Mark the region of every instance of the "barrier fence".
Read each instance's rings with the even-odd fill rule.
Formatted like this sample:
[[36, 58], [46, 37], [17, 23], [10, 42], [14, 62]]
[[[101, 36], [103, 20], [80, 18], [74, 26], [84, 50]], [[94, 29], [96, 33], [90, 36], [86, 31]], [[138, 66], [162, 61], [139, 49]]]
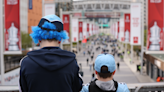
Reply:
[[[128, 88], [129, 88], [130, 92], [164, 92], [164, 82], [159, 82], [161, 83], [141, 83], [131, 84], [127, 84]], [[0, 86], [0, 92], [19, 92], [19, 87], [17, 86]]]

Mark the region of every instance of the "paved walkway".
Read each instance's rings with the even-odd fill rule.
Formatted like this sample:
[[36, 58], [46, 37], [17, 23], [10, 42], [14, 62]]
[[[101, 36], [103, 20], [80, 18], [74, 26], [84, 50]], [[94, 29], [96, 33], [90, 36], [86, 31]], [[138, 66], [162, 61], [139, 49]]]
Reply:
[[[120, 62], [120, 69], [118, 70], [116, 70], [116, 74], [114, 75], [114, 79], [118, 81], [118, 82], [133, 83], [138, 83], [140, 82], [136, 76], [133, 72], [129, 66], [128, 68], [128, 66], [125, 62], [121, 61], [120, 61], [119, 57], [115, 56], [116, 63], [119, 62]], [[77, 60], [78, 64], [81, 63], [82, 65], [82, 69], [84, 73], [83, 79], [84, 83], [84, 84], [90, 82], [92, 77], [92, 73], [95, 71], [91, 70], [90, 72], [89, 67], [88, 65], [87, 67], [87, 65], [86, 59], [91, 56], [85, 55], [87, 56], [83, 56], [83, 52], [82, 51], [78, 54], [77, 55]], [[95, 51], [95, 49], [97, 46], [97, 45], [93, 47], [93, 50], [95, 54], [94, 55], [94, 60], [92, 61], [95, 61], [95, 57], [96, 58], [98, 54], [100, 54], [102, 50], [100, 49], [99, 51]], [[111, 51], [110, 44], [108, 46], [109, 51]]]
[[144, 71], [143, 69], [143, 75], [140, 74], [140, 72], [137, 72], [137, 68], [136, 65], [139, 64], [140, 60], [136, 60], [138, 59], [135, 57], [133, 58], [133, 62], [135, 63], [130, 64], [129, 59], [130, 61], [130, 57], [125, 57], [124, 60], [126, 64], [127, 66], [128, 64], [128, 66], [132, 71], [135, 75], [139, 81], [139, 82], [143, 83], [156, 82], [153, 80], [148, 76], [147, 77], [146, 71], [146, 67], [143, 67]]
[[[140, 62], [140, 58], [139, 60], [134, 54], [133, 57], [133, 63], [130, 63], [131, 54], [130, 56], [126, 55], [126, 52], [124, 56], [124, 61], [126, 64], [131, 70], [137, 78], [138, 79], [140, 83], [145, 83], [156, 82], [153, 80], [148, 76], [147, 77], [146, 70], [146, 66], [145, 68], [146, 64], [143, 68], [143, 75], [140, 74], [140, 72], [137, 72], [137, 68], [136, 65], [140, 64], [141, 60]], [[121, 48], [120, 52], [124, 49], [126, 48]]]

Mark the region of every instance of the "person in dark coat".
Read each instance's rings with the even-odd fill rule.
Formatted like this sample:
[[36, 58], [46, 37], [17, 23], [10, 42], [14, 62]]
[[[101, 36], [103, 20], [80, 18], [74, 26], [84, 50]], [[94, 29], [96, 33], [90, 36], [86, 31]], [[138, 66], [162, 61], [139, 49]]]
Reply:
[[117, 64], [117, 69], [119, 70], [120, 63], [118, 61]]
[[87, 61], [86, 59], [87, 62], [87, 66], [88, 65], [89, 59], [87, 57]]
[[62, 40], [64, 40], [68, 39], [67, 33], [63, 31], [63, 23], [60, 18], [55, 15], [49, 15], [42, 18], [39, 23], [38, 26], [32, 28], [33, 33], [29, 35], [33, 38], [34, 43], [40, 43], [40, 48], [42, 49], [32, 51], [27, 53], [27, 56], [26, 56], [21, 60], [20, 65], [21, 65], [20, 70], [20, 78], [19, 80], [20, 92], [78, 92], [81, 90], [83, 82], [81, 78], [81, 76], [79, 76], [79, 68], [76, 60], [76, 56], [74, 53], [60, 49], [59, 45], [62, 38]]
[[93, 54], [91, 57], [91, 61], [93, 61]]

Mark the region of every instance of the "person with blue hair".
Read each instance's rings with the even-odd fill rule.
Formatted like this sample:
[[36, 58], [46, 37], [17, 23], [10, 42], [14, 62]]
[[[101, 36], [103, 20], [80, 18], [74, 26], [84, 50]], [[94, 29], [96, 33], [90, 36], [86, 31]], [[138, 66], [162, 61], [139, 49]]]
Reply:
[[40, 46], [40, 49], [29, 52], [27, 54], [21, 61], [20, 64], [21, 65], [20, 70], [20, 77], [19, 82], [20, 88], [20, 92], [78, 92], [81, 90], [83, 82], [78, 72], [79, 72], [79, 68], [77, 64], [76, 57], [74, 53], [60, 49], [59, 45], [62, 40], [64, 40], [68, 39], [68, 37], [66, 33], [63, 29], [63, 24], [60, 18], [55, 15], [49, 15], [42, 18], [41, 19], [38, 25], [39, 26], [32, 27], [32, 31], [33, 31], [30, 35], [35, 43], [38, 44], [39, 42]]
[[116, 69], [115, 60], [113, 56], [109, 54], [104, 53], [104, 54], [97, 55], [99, 56], [96, 59], [94, 67], [95, 69], [95, 73], [97, 76], [97, 80], [96, 78], [93, 82], [92, 80], [91, 83], [89, 83], [83, 86], [82, 90], [79, 92], [130, 92], [126, 84], [124, 83], [119, 83], [113, 79], [113, 77], [115, 73]]

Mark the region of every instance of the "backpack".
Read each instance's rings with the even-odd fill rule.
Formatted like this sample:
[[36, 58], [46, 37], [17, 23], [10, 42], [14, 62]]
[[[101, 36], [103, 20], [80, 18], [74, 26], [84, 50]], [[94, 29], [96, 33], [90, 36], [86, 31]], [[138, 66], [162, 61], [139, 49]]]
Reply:
[[89, 86], [89, 92], [116, 92], [118, 87], [118, 85], [117, 81], [112, 80], [114, 81], [114, 83], [116, 90], [115, 91], [111, 90], [112, 91], [105, 91], [101, 89], [97, 86], [95, 82], [97, 80], [96, 78], [93, 82], [92, 80]]

